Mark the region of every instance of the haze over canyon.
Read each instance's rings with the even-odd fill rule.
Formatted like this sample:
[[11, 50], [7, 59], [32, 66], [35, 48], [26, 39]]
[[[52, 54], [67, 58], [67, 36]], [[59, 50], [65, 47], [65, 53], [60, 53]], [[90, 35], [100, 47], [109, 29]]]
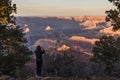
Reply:
[[119, 30], [118, 32], [114, 32], [112, 31], [112, 27], [110, 23], [105, 22], [105, 17], [103, 16], [73, 16], [75, 17], [69, 16], [65, 16], [67, 17], [17, 17], [17, 24], [22, 25], [20, 26], [28, 25], [29, 31], [27, 34], [27, 35], [29, 46], [30, 49], [34, 50], [37, 45], [39, 45], [43, 46], [46, 50], [50, 51], [49, 53], [53, 54], [57, 52], [57, 51], [64, 50], [70, 50], [75, 56], [87, 55], [92, 55], [91, 52], [92, 49], [94, 45], [95, 41], [99, 40], [100, 37], [105, 34], [114, 35], [116, 36], [119, 35]]

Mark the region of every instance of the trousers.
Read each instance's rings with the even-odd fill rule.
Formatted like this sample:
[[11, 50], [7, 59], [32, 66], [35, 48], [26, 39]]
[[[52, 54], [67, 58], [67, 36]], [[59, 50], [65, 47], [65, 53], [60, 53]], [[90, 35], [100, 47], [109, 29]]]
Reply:
[[36, 72], [38, 76], [41, 76], [42, 66], [42, 61], [36, 61], [36, 65], [37, 69]]

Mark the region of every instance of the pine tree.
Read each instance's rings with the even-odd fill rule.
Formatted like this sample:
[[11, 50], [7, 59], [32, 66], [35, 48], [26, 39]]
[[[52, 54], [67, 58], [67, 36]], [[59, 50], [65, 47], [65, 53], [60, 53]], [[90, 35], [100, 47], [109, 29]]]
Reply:
[[92, 51], [93, 53], [92, 61], [94, 61], [98, 63], [100, 63], [106, 65], [105, 73], [110, 74], [111, 74], [111, 73], [113, 70], [113, 64], [119, 62], [120, 58], [120, 38], [119, 36], [116, 40], [114, 37], [110, 36], [102, 36], [99, 41], [96, 41], [95, 44], [95, 48], [94, 46]]
[[113, 27], [113, 30], [116, 31], [120, 29], [120, 0], [107, 0], [112, 3], [113, 3], [113, 4], [116, 8], [115, 9], [111, 9], [108, 11], [106, 11], [107, 16], [106, 19], [107, 22], [110, 21]]
[[15, 76], [16, 74], [16, 70], [21, 69], [24, 65], [30, 58], [30, 56], [32, 53], [24, 44], [27, 42], [25, 38], [24, 37], [23, 30], [19, 25], [18, 27], [15, 23], [15, 17], [12, 15], [11, 15], [13, 12], [16, 13], [16, 4], [11, 5], [12, 1], [13, 0], [0, 0], [0, 73], [4, 75], [6, 75]]
[[[110, 74], [112, 71], [113, 67], [113, 63], [117, 63], [120, 59], [120, 37], [119, 37], [115, 39], [113, 38], [115, 37], [109, 36], [102, 36], [99, 41], [96, 41], [95, 46], [95, 48], [94, 46], [92, 53], [93, 51], [93, 56], [92, 60], [96, 62], [105, 64], [106, 65], [106, 69], [105, 70], [107, 74]], [[106, 20], [107, 22], [111, 22], [111, 24], [113, 27], [113, 31], [116, 31], [120, 29], [120, 0], [107, 0], [112, 3], [113, 3], [113, 4], [116, 8], [108, 10], [107, 12], [106, 10], [107, 17], [106, 15]]]
[[16, 17], [10, 15], [14, 12], [15, 14], [16, 12], [16, 4], [11, 5], [13, 4], [11, 4], [12, 0], [0, 0], [0, 23], [15, 23], [15, 19], [14, 18]]

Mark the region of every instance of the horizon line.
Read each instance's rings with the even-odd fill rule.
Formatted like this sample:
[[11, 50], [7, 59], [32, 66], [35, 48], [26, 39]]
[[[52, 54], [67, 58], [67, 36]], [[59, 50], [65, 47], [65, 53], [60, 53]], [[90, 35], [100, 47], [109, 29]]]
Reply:
[[17, 17], [107, 17], [104, 15], [81, 15], [79, 16], [14, 16]]

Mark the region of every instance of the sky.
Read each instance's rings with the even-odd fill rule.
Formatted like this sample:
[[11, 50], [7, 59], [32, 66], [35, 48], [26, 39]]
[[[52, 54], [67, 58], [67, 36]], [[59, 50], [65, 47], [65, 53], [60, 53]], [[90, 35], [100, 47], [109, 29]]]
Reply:
[[108, 0], [13, 0], [13, 4], [14, 2], [17, 6], [17, 16], [102, 16], [106, 15], [105, 12], [105, 11], [110, 9], [113, 8], [113, 7], [112, 3], [108, 2]]

